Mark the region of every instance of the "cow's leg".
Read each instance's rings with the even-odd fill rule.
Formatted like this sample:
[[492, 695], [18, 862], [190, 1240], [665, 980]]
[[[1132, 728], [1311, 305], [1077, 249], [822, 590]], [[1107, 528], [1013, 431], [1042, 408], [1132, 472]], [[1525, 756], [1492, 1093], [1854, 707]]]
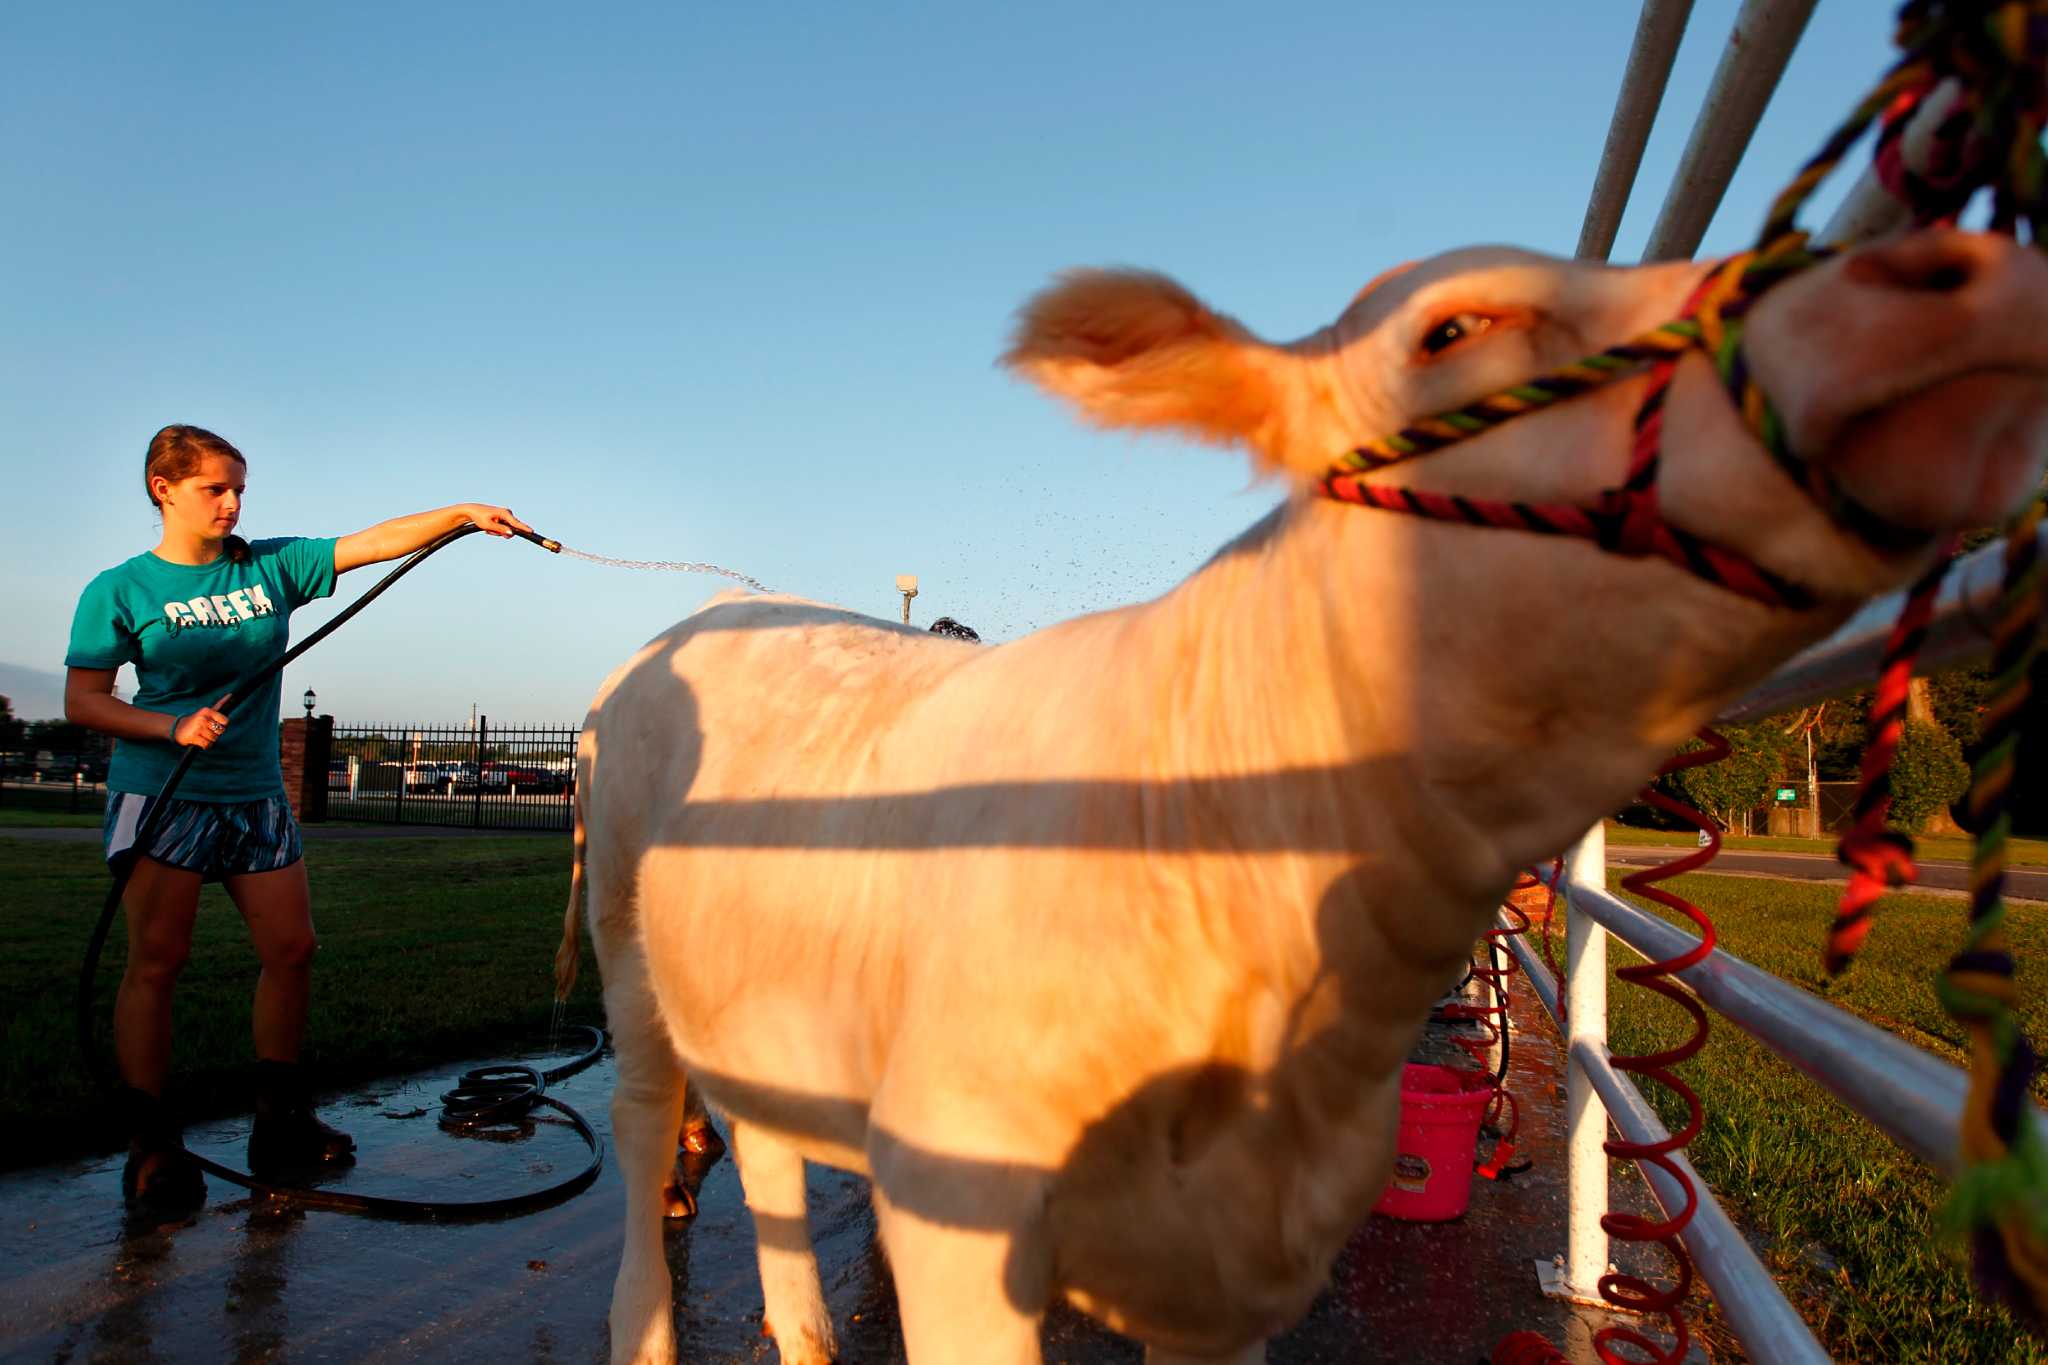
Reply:
[[674, 1162], [676, 1136], [683, 1109], [684, 1078], [647, 983], [644, 961], [636, 952], [625, 952], [604, 963], [606, 1009], [616, 1051], [617, 1077], [611, 1110], [613, 1134], [626, 1196], [624, 1247], [609, 1320], [613, 1365], [668, 1365], [675, 1360], [672, 1290], [662, 1233], [668, 1177]]
[[735, 1119], [731, 1122], [732, 1150], [755, 1226], [767, 1331], [775, 1338], [783, 1365], [826, 1365], [835, 1357], [836, 1345], [829, 1312], [826, 1307], [807, 1219], [804, 1160], [798, 1152], [771, 1133]]
[[697, 1211], [696, 1196], [706, 1175], [726, 1153], [726, 1145], [714, 1126], [705, 1105], [701, 1088], [686, 1078], [683, 1115], [671, 1177], [663, 1192], [666, 1214], [671, 1219], [693, 1217]]
[[[969, 1175], [937, 1177], [931, 1183], [902, 1185], [908, 1207], [891, 1200], [885, 1190], [883, 1169], [876, 1169], [875, 1205], [896, 1287], [907, 1357], [911, 1365], [937, 1365], [968, 1360], [994, 1365], [1037, 1365], [1041, 1362], [1040, 1327], [1049, 1280], [1049, 1257], [1034, 1209], [1041, 1202], [1034, 1196], [1016, 1199], [1015, 1178], [999, 1167], [991, 1167], [986, 1185]], [[919, 1215], [918, 1208], [931, 1208], [930, 1216]]]
[[1146, 1365], [1263, 1365], [1267, 1358], [1266, 1342], [1261, 1341], [1248, 1346], [1241, 1351], [1224, 1356], [1194, 1356], [1168, 1351], [1155, 1346], [1148, 1346], [1145, 1361]]

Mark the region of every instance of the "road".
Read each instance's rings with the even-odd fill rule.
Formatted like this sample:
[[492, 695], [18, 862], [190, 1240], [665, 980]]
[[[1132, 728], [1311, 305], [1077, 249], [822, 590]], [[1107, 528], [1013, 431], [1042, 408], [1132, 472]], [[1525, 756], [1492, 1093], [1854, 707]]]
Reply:
[[[1846, 883], [1847, 869], [1831, 855], [1723, 849], [1707, 870], [1713, 874], [1762, 876], [1839, 883]], [[1919, 860], [1920, 878], [1914, 889], [1966, 893], [1968, 886], [1969, 864], [1950, 860]], [[1691, 850], [1676, 846], [1608, 845], [1609, 867], [1638, 867], [1654, 865]], [[2007, 870], [2005, 893], [2009, 899], [2048, 901], [2048, 868], [2022, 867]]]

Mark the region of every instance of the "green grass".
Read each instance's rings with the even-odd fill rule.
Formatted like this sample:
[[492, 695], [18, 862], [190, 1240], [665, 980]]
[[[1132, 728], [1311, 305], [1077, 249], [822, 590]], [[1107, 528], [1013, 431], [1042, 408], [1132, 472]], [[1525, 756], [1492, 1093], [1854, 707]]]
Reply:
[[[1832, 838], [1818, 840], [1789, 837], [1724, 835], [1722, 848], [1732, 851], [1775, 851], [1805, 853], [1835, 857], [1836, 841]], [[1608, 821], [1605, 827], [1607, 841], [1614, 844], [1645, 845], [1696, 846], [1696, 834], [1644, 829]], [[1928, 838], [1915, 838], [1916, 854], [1925, 858], [1970, 862], [1973, 844], [1966, 838]], [[2016, 838], [2007, 841], [2007, 863], [2014, 866], [2048, 866], [2048, 839]]]
[[[1733, 1026], [1716, 1018], [1708, 1046], [1679, 1072], [1702, 1096], [1706, 1123], [1687, 1153], [1837, 1361], [2035, 1362], [2044, 1358], [2042, 1344], [1973, 1293], [1959, 1248], [1941, 1237], [1938, 1214], [1947, 1189], [1939, 1176]], [[1725, 950], [1961, 1065], [1964, 1034], [1940, 1007], [1930, 983], [1957, 943], [1965, 909], [1958, 899], [1903, 894], [1882, 902], [1868, 946], [1842, 981], [1824, 986], [1818, 953], [1835, 905], [1831, 888], [1782, 881], [1693, 875], [1665, 883], [1710, 913]], [[1687, 1027], [1679, 1009], [1640, 988], [1610, 980], [1610, 1040], [1617, 1053], [1644, 1053], [1679, 1042]], [[2009, 914], [2013, 950], [2025, 983], [2048, 955], [2048, 915], [2022, 908]], [[1642, 1088], [1674, 1131], [1683, 1123], [1682, 1109], [1663, 1088], [1648, 1082]], [[2028, 1034], [2039, 1040], [2048, 1029], [2048, 1008], [2034, 991], [2021, 1010]], [[1640, 960], [1618, 942], [1610, 951], [1610, 968]], [[2036, 1097], [2048, 1098], [2048, 1086], [2037, 1080]]]
[[[315, 969], [307, 1058], [330, 1083], [342, 1084], [470, 1057], [506, 1057], [545, 1031], [552, 1006], [552, 962], [567, 894], [569, 846], [560, 835], [487, 839], [385, 839], [321, 843], [307, 860], [321, 949]], [[0, 839], [0, 1063], [0, 1169], [118, 1145], [104, 1099], [90, 1082], [74, 1036], [76, 984], [87, 940], [109, 885], [97, 844], [54, 844]], [[173, 1089], [194, 1117], [247, 1112], [251, 1060], [248, 1007], [258, 968], [241, 919], [218, 887], [203, 892], [193, 951], [175, 996]], [[103, 1039], [126, 947], [118, 916], [98, 976], [95, 1004]], [[567, 1014], [571, 1022], [600, 1022], [596, 973], [585, 946], [585, 968]]]
[[104, 820], [103, 812], [98, 809], [74, 813], [58, 810], [26, 809], [16, 804], [0, 805], [0, 830], [11, 828], [39, 828], [62, 827], [100, 828]]
[[[104, 812], [108, 794], [103, 788], [82, 788], [75, 791], [67, 783], [30, 786], [10, 783], [0, 790], [0, 825], [43, 825], [69, 823], [68, 817], [85, 815], [97, 824]], [[67, 817], [54, 820], [51, 816]]]

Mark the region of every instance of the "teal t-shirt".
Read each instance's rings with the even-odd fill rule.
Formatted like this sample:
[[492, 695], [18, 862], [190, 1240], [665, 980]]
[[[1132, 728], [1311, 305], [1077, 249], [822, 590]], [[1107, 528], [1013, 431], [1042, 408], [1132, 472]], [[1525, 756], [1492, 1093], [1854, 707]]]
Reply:
[[[335, 586], [334, 539], [280, 538], [252, 542], [246, 562], [234, 564], [224, 555], [207, 565], [176, 565], [148, 551], [94, 577], [78, 601], [66, 659], [67, 668], [111, 669], [134, 663], [139, 683], [134, 706], [181, 716], [216, 703], [234, 682], [279, 657], [287, 647], [289, 615], [294, 609], [331, 594]], [[238, 699], [224, 736], [198, 756], [178, 787], [177, 798], [219, 802], [247, 801], [283, 794], [278, 735], [281, 675], [274, 675], [252, 696]], [[182, 748], [169, 740], [142, 741], [117, 739], [107, 781], [110, 791], [154, 795], [182, 756]]]

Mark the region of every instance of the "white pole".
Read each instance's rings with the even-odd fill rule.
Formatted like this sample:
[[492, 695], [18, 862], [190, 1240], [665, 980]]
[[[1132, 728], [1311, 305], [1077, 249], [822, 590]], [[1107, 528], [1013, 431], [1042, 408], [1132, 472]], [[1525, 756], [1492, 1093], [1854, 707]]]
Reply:
[[1745, 0], [1645, 252], [1645, 262], [1690, 258], [1698, 247], [1814, 7], [1816, 0]]
[[1605, 889], [1606, 865], [1604, 826], [1597, 823], [1568, 853], [1566, 873], [1568, 1051], [1567, 1056], [1567, 1156], [1568, 1236], [1565, 1289], [1571, 1297], [1594, 1297], [1609, 1260], [1607, 1238], [1598, 1221], [1608, 1210], [1609, 1165], [1602, 1148], [1607, 1132], [1606, 1110], [1575, 1054], [1582, 1044], [1607, 1055], [1606, 932], [1580, 911], [1577, 887]]
[[[1819, 235], [1820, 244], [1839, 247], [1880, 237], [1911, 222], [1911, 207], [1890, 195], [1873, 168], [1865, 171]], [[1901, 150], [1907, 168], [1922, 173], [1928, 168], [1934, 134], [1962, 93], [1961, 83], [1950, 77], [1939, 84], [1920, 105], [1905, 129]]]
[[1578, 259], [1605, 261], [1610, 254], [1694, 0], [1644, 0], [1630, 53], [1575, 254]]

